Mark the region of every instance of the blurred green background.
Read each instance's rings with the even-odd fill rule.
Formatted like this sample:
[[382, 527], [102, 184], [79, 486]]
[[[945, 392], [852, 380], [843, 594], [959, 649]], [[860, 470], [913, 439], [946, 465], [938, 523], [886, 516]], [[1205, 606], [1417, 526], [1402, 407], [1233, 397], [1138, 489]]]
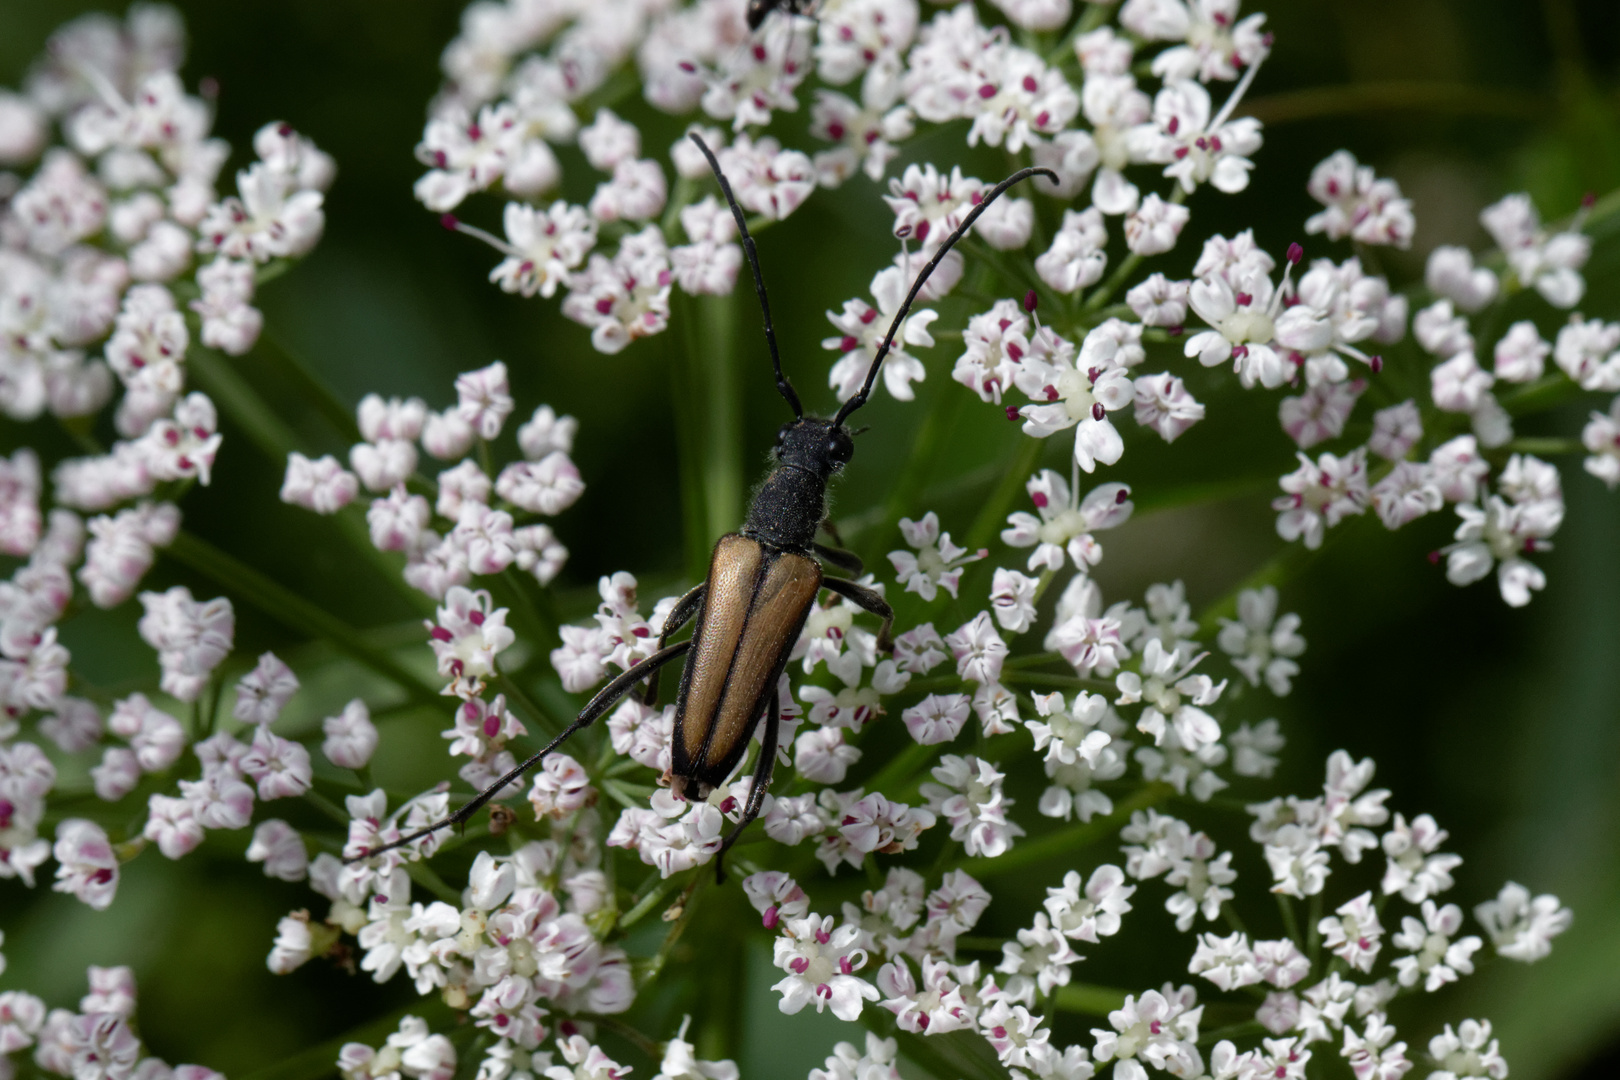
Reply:
[[[285, 377], [292, 355], [351, 406], [368, 390], [450, 403], [454, 373], [504, 358], [523, 414], [543, 400], [582, 420], [576, 456], [590, 489], [555, 525], [574, 555], [558, 584], [563, 619], [589, 611], [598, 574], [631, 568], [649, 600], [690, 581], [715, 533], [735, 522], [784, 409], [771, 390], [750, 297], [677, 312], [684, 325], [606, 358], [548, 302], [507, 297], [484, 281], [494, 254], [444, 230], [411, 198], [415, 144], [461, 4], [367, 0], [182, 1], [193, 41], [185, 79], [219, 81], [218, 131], [242, 153], [261, 122], [286, 119], [338, 159], [325, 239], [308, 262], [262, 290], [267, 340], [236, 369], [276, 405], [308, 451], [342, 453], [345, 442]], [[1296, 691], [1279, 709], [1291, 742], [1283, 771], [1292, 791], [1317, 787], [1328, 750], [1375, 756], [1395, 810], [1434, 813], [1466, 860], [1451, 900], [1471, 906], [1510, 878], [1562, 897], [1577, 917], [1548, 960], [1529, 969], [1510, 964], [1403, 1008], [1402, 1036], [1415, 1042], [1467, 1016], [1490, 1016], [1517, 1078], [1616, 1075], [1620, 1058], [1620, 503], [1564, 457], [1569, 514], [1545, 565], [1551, 583], [1526, 611], [1509, 611], [1487, 585], [1457, 591], [1424, 557], [1449, 539], [1449, 514], [1389, 535], [1369, 515], [1283, 589], [1311, 644]], [[1234, 199], [1199, 195], [1189, 237], [1251, 226], [1272, 251], [1302, 236], [1309, 167], [1340, 146], [1396, 178], [1417, 204], [1418, 243], [1382, 266], [1397, 285], [1421, 276], [1422, 254], [1439, 242], [1485, 244], [1477, 210], [1507, 191], [1528, 189], [1549, 218], [1620, 184], [1620, 5], [1608, 0], [1276, 0], [1263, 6], [1278, 44], [1250, 99], [1269, 127], [1250, 191]], [[142, 1030], [155, 1054], [244, 1076], [314, 1075], [262, 1070], [414, 998], [401, 979], [384, 988], [318, 964], [281, 979], [263, 969], [276, 917], [313, 899], [239, 861], [247, 837], [213, 834], [202, 853], [172, 865], [150, 851], [127, 868], [116, 905], [101, 915], [47, 889], [0, 882], [9, 965], [0, 988], [29, 988], [61, 1006], [77, 1002], [85, 963], [133, 963], [140, 976]], [[1113, 600], [1179, 575], [1198, 611], [1279, 550], [1266, 502], [1293, 454], [1274, 424], [1274, 401], [1202, 395], [1212, 416], [1169, 451], [1130, 432], [1118, 478], [1135, 484], [1143, 511], [1126, 529], [1106, 535], [1099, 577]], [[335, 526], [274, 501], [283, 468], [230, 424], [215, 483], [186, 499], [187, 526], [359, 627], [399, 627], [400, 644], [419, 641], [415, 608], [354, 556]], [[836, 198], [821, 196], [759, 240], [789, 370], [812, 408], [829, 408], [824, 310], [860, 293], [892, 251], [887, 212], [864, 177]], [[905, 514], [933, 508], [961, 538], [985, 489], [929, 500], [929, 483], [979, 467], [987, 483], [1013, 451], [1017, 432], [949, 381], [950, 343], [933, 350], [918, 406], [878, 400], [836, 507], [870, 561], [898, 539], [858, 525], [877, 521], [913, 447], [917, 416], [942, 392], [958, 395], [946, 448], [926, 463]], [[723, 925], [694, 924], [684, 956], [729, 964], [728, 990], [698, 1011], [749, 1076], [800, 1074], [855, 1028], [776, 1014], [767, 953], [714, 947]], [[106, 686], [153, 672], [127, 608], [75, 621], [65, 633], [78, 670]], [[273, 646], [313, 673], [299, 710], [308, 724], [369, 687], [342, 664], [322, 678], [318, 652], [239, 601], [240, 656]], [[379, 767], [399, 789], [447, 775], [436, 711], [393, 714]], [[53, 27], [94, 4], [0, 0], [0, 82], [15, 86]], [[700, 314], [744, 331], [728, 369], [724, 334], [704, 343], [736, 388], [718, 407], [743, 416], [737, 445], [711, 438], [713, 375], [696, 378], [682, 338]], [[1620, 317], [1620, 253], [1610, 244], [1593, 259], [1585, 314]], [[660, 154], [679, 128], [636, 103], [625, 108]], [[1567, 408], [1523, 433], [1574, 435], [1585, 409]], [[65, 451], [51, 431], [6, 426], [4, 442]], [[567, 197], [586, 199], [596, 179], [567, 151]], [[1097, 957], [1078, 976], [1102, 983], [1127, 981], [1131, 969]], [[992, 907], [983, 931], [1010, 934], [1029, 913]], [[498, 203], [472, 199], [467, 219], [495, 227]], [[182, 567], [162, 560], [151, 582], [195, 581]], [[1154, 511], [1203, 487], [1216, 493], [1196, 505]], [[680, 999], [679, 969], [651, 1007]], [[960, 327], [964, 310], [946, 305], [941, 326]], [[1141, 920], [1163, 919], [1150, 887]], [[1005, 164], [987, 154], [978, 175], [995, 176]], [[903, 160], [929, 157], [930, 141], [918, 140]]]

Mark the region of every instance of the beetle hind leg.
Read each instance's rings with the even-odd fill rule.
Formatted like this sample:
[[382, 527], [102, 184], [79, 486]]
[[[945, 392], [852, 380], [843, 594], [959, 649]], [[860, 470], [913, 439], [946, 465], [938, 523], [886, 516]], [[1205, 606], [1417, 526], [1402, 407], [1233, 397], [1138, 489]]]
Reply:
[[344, 860], [347, 865], [411, 843], [449, 826], [462, 827], [476, 812], [495, 798], [508, 786], [519, 779], [578, 731], [589, 726], [641, 681], [652, 675], [665, 664], [685, 654], [691, 646], [687, 640], [662, 649], [618, 675], [599, 691], [566, 729], [539, 751], [517, 765], [452, 814], [395, 840]]
[[770, 782], [777, 752], [778, 731], [780, 720], [780, 693], [773, 690], [761, 742], [761, 753], [753, 771], [748, 800], [737, 825], [725, 838], [715, 858], [717, 884], [725, 881], [724, 860], [727, 853], [747, 826], [758, 817]]
[[[696, 586], [678, 600], [667, 616], [659, 637], [658, 648], [662, 650], [668, 646], [670, 637], [675, 633], [697, 613], [706, 594], [707, 581]], [[649, 707], [655, 706], [658, 698], [659, 672], [655, 670], [647, 677], [645, 689], [640, 696], [643, 704]]]

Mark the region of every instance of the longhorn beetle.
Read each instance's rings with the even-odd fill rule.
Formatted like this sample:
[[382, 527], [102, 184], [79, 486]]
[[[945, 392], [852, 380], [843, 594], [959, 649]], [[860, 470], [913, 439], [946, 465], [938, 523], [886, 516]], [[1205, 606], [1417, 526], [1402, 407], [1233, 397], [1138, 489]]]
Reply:
[[[560, 735], [448, 817], [348, 861], [365, 858], [414, 841], [450, 825], [460, 825], [579, 730], [589, 725], [645, 679], [644, 703], [656, 702], [659, 669], [680, 656], [688, 656], [680, 683], [672, 733], [671, 782], [675, 795], [703, 800], [733, 772], [745, 754], [756, 725], [765, 718], [761, 750], [742, 817], [717, 854], [717, 877], [723, 880], [723, 856], [744, 829], [759, 814], [775, 763], [780, 715], [778, 681], [820, 589], [826, 588], [884, 620], [876, 648], [888, 652], [894, 612], [879, 593], [849, 579], [824, 576], [818, 558], [854, 576], [861, 572], [861, 562], [853, 553], [823, 546], [814, 540], [825, 515], [827, 483], [852, 459], [854, 443], [845, 421], [867, 402], [883, 362], [916, 297], [941, 260], [987, 208], [1010, 187], [1038, 173], [1057, 180], [1051, 170], [1025, 167], [1002, 181], [979, 202], [923, 268], [891, 324], [860, 389], [831, 419], [805, 417], [798, 396], [782, 370], [758, 256], [743, 214], [713, 153], [697, 134], [690, 135], [714, 173], [738, 227], [753, 274], [778, 390], [796, 416], [779, 431], [773, 454], [777, 464], [757, 491], [742, 529], [717, 541], [707, 579], [680, 598], [668, 615], [654, 653], [611, 680]], [[696, 626], [689, 640], [671, 643], [671, 636], [695, 617]]]

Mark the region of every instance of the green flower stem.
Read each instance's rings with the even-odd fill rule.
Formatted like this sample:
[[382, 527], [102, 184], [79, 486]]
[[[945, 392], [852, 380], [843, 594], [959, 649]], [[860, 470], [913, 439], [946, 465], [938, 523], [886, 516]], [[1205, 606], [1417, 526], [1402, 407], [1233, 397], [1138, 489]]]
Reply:
[[1080, 1014], [1105, 1017], [1110, 1013], [1123, 1007], [1128, 992], [1114, 988], [1072, 982], [1065, 986], [1058, 988], [1054, 997], [1054, 1003], [1059, 1010]]
[[1270, 1033], [1258, 1021], [1250, 1020], [1244, 1022], [1215, 1029], [1201, 1034], [1197, 1041], [1199, 1045], [1211, 1045], [1222, 1040], [1234, 1040], [1247, 1038]]
[[1002, 681], [1007, 684], [1034, 687], [1042, 687], [1066, 689], [1085, 689], [1109, 691], [1114, 689], [1113, 685], [1105, 680], [1091, 679], [1069, 675], [1022, 672], [1008, 672], [1004, 670]]
[[352, 819], [346, 810], [311, 787], [305, 791], [302, 796], [305, 802], [317, 809], [327, 817], [346, 827]]
[[962, 1031], [922, 1036], [898, 1029], [888, 1011], [872, 1007], [863, 1008], [856, 1022], [878, 1036], [896, 1039], [901, 1057], [925, 1070], [928, 1075], [936, 1077], [952, 1077], [961, 1080], [1006, 1080], [1008, 1073], [999, 1063], [990, 1044], [976, 1032]]
[[461, 892], [450, 885], [422, 859], [405, 864], [405, 868], [412, 881], [421, 886], [442, 901], [459, 908], [463, 902]]
[[499, 673], [494, 680], [500, 691], [504, 694], [543, 729], [549, 735], [554, 735], [563, 731], [563, 726], [550, 711], [543, 708], [514, 678], [504, 673]]
[[[1004, 285], [1035, 290], [1041, 304], [1067, 313], [1068, 306], [1063, 296], [1053, 291], [1035, 272], [1031, 263], [1021, 258], [1014, 267], [998, 252], [987, 244], [977, 240], [965, 239], [961, 243], [961, 247], [976, 260], [993, 268], [1002, 280]], [[1020, 305], [1023, 297], [1016, 297]]]
[[557, 631], [555, 614], [548, 610], [551, 598], [542, 591], [533, 576], [510, 566], [500, 574], [500, 597], [508, 601], [508, 605], [516, 610], [528, 624], [527, 629], [538, 657], [547, 646], [557, 643], [560, 639]]
[[679, 878], [658, 880], [654, 875], [654, 886], [632, 906], [619, 920], [617, 925], [621, 930], [630, 926], [637, 922], [652, 910], [680, 884]]
[[[188, 374], [215, 403], [271, 461], [284, 465], [288, 455], [302, 445], [296, 434], [268, 405], [221, 353], [194, 345], [187, 353]], [[373, 565], [398, 595], [404, 598], [410, 607], [425, 614], [431, 613], [434, 607], [427, 597], [404, 584], [397, 566], [372, 544], [362, 508], [350, 507], [332, 517], [338, 532], [363, 559]]]
[[421, 1016], [432, 1030], [441, 1031], [454, 1028], [457, 1015], [439, 996], [435, 996], [413, 997], [405, 1004], [381, 1016], [361, 1024], [342, 1034], [309, 1047], [277, 1063], [257, 1070], [244, 1076], [241, 1080], [322, 1080], [335, 1074], [337, 1057], [344, 1045], [353, 1042], [376, 1046], [396, 1030], [401, 1020], [408, 1015]]
[[954, 382], [936, 387], [916, 432], [911, 450], [883, 508], [881, 522], [863, 542], [861, 552], [868, 566], [882, 566], [885, 552], [894, 546], [901, 518], [915, 510], [915, 497], [929, 469], [936, 460], [941, 439], [954, 429], [966, 398], [964, 394], [956, 393]]
[[668, 335], [664, 343], [671, 381], [671, 398], [675, 420], [681, 501], [684, 559], [687, 580], [702, 580], [706, 575], [709, 549], [703, 463], [705, 445], [703, 396], [700, 391], [701, 373], [697, 360], [703, 336], [698, 323], [696, 299], [677, 291], [673, 298], [672, 320], [681, 328], [679, 337]]
[[1556, 371], [1503, 396], [1500, 401], [1504, 409], [1513, 416], [1520, 416], [1528, 413], [1544, 411], [1574, 398], [1581, 392], [1578, 385], [1564, 375], [1561, 371]]
[[1322, 918], [1323, 902], [1321, 893], [1317, 893], [1311, 896], [1308, 907], [1308, 924], [1306, 928], [1307, 942], [1306, 954], [1310, 963], [1314, 966], [1319, 955], [1321, 942], [1319, 927]]
[[1290, 939], [1300, 948], [1301, 952], [1305, 952], [1305, 943], [1300, 931], [1292, 900], [1286, 895], [1279, 893], [1276, 896], [1285, 932]]
[[1550, 99], [1517, 91], [1455, 83], [1388, 81], [1312, 88], [1245, 99], [1237, 111], [1238, 115], [1259, 118], [1265, 125], [1389, 111], [1414, 111], [1422, 113], [1527, 118], [1545, 114], [1553, 107]]
[[242, 429], [249, 439], [274, 461], [284, 461], [289, 453], [300, 448], [300, 441], [293, 431], [267, 404], [224, 355], [206, 347], [194, 346], [186, 352], [188, 373], [220, 408]]
[[700, 331], [705, 348], [693, 357], [707, 378], [702, 380], [707, 396], [706, 440], [703, 468], [707, 544], [741, 525], [745, 481], [742, 474], [742, 397], [738, 383], [737, 310], [735, 290], [723, 296], [704, 296], [698, 301]]
[[655, 980], [670, 956], [675, 945], [689, 924], [696, 909], [698, 896], [710, 876], [705, 865], [691, 870], [691, 880], [673, 908], [676, 912], [672, 926], [657, 954], [649, 961], [645, 970], [645, 983]]
[[[1113, 296], [1116, 291], [1129, 279], [1143, 260], [1144, 256], [1133, 252], [1123, 259], [1112, 275], [1087, 297], [1081, 308], [1082, 315], [1094, 318]], [[1178, 184], [1173, 190], [1167, 201], [1173, 204], [1185, 203], [1186, 194]]]
[[890, 758], [880, 770], [866, 781], [863, 786], [869, 791], [880, 792], [886, 795], [897, 794], [905, 784], [909, 784], [922, 769], [933, 761], [938, 748], [912, 743]]
[[965, 547], [970, 551], [987, 548], [998, 535], [1015, 501], [1022, 492], [1029, 477], [1039, 463], [1046, 446], [1046, 440], [1023, 436], [1010, 461], [1002, 471], [1000, 480], [987, 500], [968, 532]]
[[1208, 636], [1217, 632], [1221, 618], [1230, 618], [1236, 615], [1238, 596], [1245, 590], [1258, 589], [1268, 585], [1277, 586], [1292, 578], [1314, 562], [1317, 558], [1349, 530], [1349, 523], [1342, 523], [1339, 527], [1328, 530], [1322, 545], [1313, 551], [1300, 542], [1289, 543], [1234, 587], [1224, 596], [1210, 605], [1199, 617], [1199, 636]]
[[663, 1056], [663, 1045], [615, 1016], [590, 1013], [577, 1014], [578, 1019], [588, 1021], [619, 1036], [655, 1061], [661, 1060]]
[[325, 381], [317, 375], [313, 368], [271, 333], [261, 333], [252, 355], [267, 360], [297, 388], [299, 400], [312, 402], [321, 415], [334, 427], [341, 437], [350, 442], [358, 442], [362, 439], [355, 411], [343, 402]]
[[399, 685], [412, 698], [424, 704], [442, 702], [438, 690], [383, 651], [372, 646], [359, 631], [311, 602], [189, 532], [181, 531], [164, 553], [234, 593], [290, 629], [328, 641], [363, 664]]
[[1009, 872], [1055, 858], [1066, 857], [1072, 862], [1075, 852], [1110, 835], [1130, 820], [1132, 813], [1167, 802], [1175, 793], [1174, 788], [1167, 783], [1155, 782], [1143, 786], [1128, 797], [1116, 802], [1114, 812], [1086, 823], [1071, 825], [1015, 845], [1000, 857], [967, 859], [959, 864], [959, 868], [980, 880]]
[[1579, 439], [1526, 437], [1515, 439], [1505, 448], [1514, 453], [1527, 453], [1543, 456], [1586, 453], [1585, 448]]
[[1046, 62], [1053, 65], [1076, 64], [1076, 59], [1073, 49], [1075, 40], [1082, 35], [1097, 29], [1111, 18], [1112, 12], [1109, 4], [1090, 4], [1083, 11], [1080, 18], [1056, 47], [1046, 54]]

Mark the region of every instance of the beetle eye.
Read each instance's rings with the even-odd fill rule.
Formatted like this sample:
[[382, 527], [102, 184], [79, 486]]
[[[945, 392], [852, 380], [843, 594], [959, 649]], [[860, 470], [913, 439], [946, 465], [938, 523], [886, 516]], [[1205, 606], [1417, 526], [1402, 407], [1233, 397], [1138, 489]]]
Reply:
[[852, 456], [853, 450], [853, 441], [847, 433], [840, 429], [832, 432], [827, 443], [826, 450], [829, 460], [836, 466], [840, 467], [848, 463]]

